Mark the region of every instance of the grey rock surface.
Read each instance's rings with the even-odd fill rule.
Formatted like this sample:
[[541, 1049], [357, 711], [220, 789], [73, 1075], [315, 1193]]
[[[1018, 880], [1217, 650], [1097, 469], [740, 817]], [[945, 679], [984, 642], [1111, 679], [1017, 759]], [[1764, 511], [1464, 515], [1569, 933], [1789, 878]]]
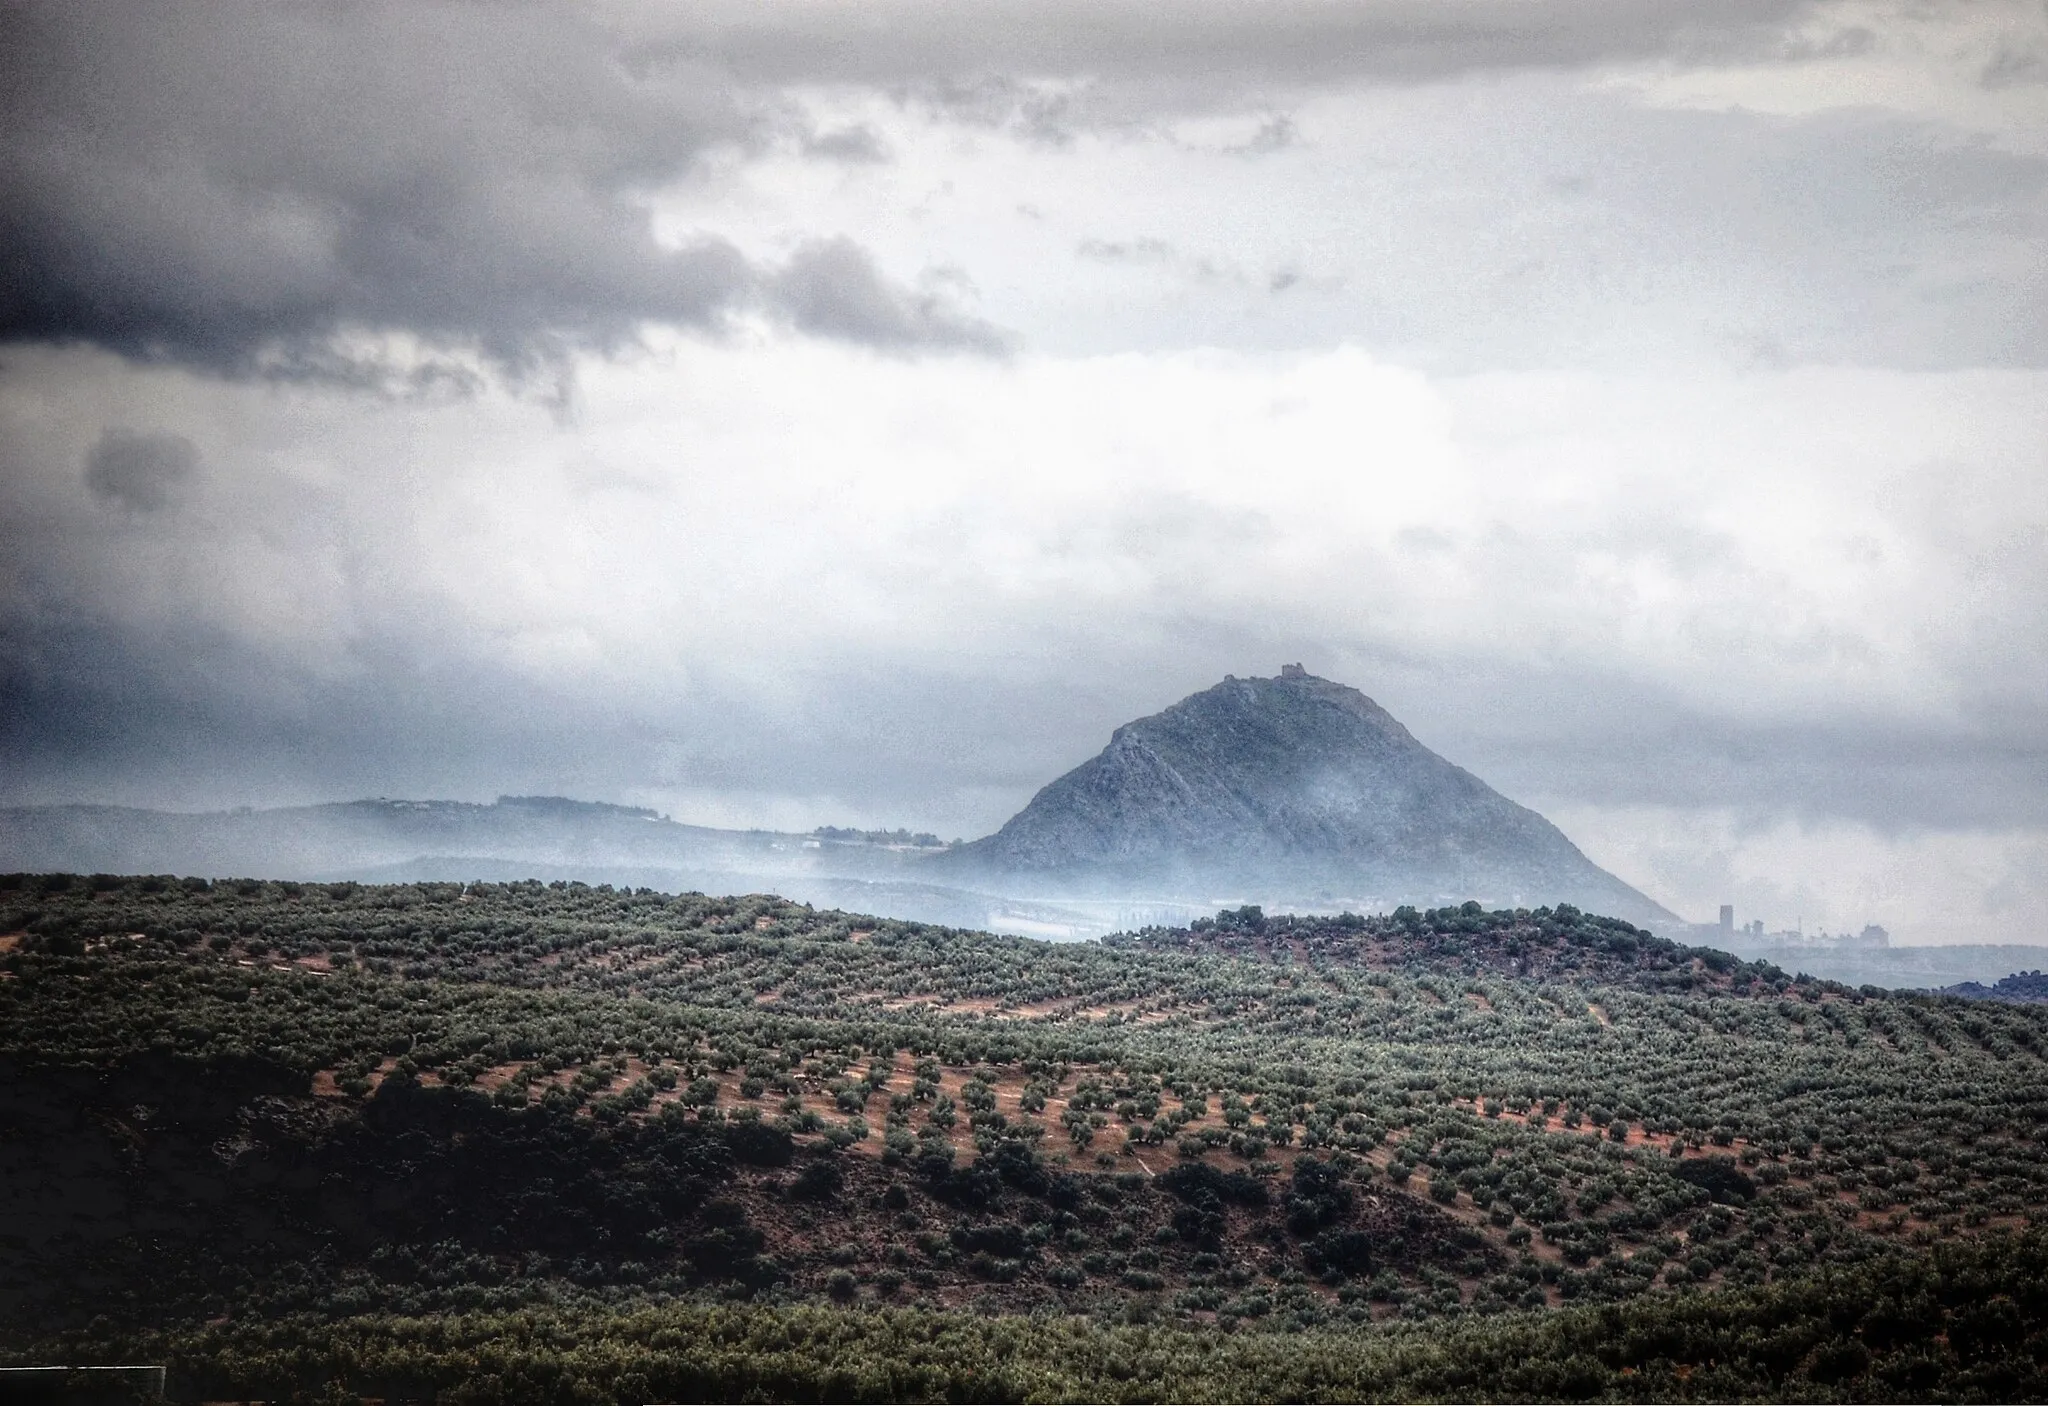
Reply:
[[1240, 893], [1273, 902], [1431, 905], [1473, 898], [1497, 907], [1564, 902], [1643, 924], [1676, 925], [1676, 915], [1588, 860], [1557, 827], [1424, 746], [1401, 723], [1360, 691], [1289, 666], [1274, 678], [1230, 678], [1157, 714], [1119, 727], [1102, 753], [1049, 784], [997, 833], [931, 861], [936, 866], [1042, 892]]

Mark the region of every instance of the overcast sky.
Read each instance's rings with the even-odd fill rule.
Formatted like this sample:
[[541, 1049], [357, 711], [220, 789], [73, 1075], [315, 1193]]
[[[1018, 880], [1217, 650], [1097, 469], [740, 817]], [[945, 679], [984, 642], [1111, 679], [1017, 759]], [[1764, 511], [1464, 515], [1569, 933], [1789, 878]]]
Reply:
[[839, 0], [589, 5], [6, 2], [0, 27], [0, 804], [85, 800], [190, 808], [353, 798], [546, 792], [648, 805], [706, 824], [876, 824], [980, 835], [1129, 720], [1221, 679], [1293, 663], [1364, 689], [1436, 749], [1558, 821], [1594, 858], [1685, 914], [1837, 929], [1882, 921], [1905, 941], [2048, 941], [2048, 9], [2026, 4], [1408, 0]]

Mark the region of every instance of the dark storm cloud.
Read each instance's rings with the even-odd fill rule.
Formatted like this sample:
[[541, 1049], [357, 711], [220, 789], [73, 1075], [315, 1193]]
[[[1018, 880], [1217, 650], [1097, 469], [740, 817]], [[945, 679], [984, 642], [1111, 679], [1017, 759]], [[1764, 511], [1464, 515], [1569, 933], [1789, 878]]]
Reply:
[[2037, 40], [2031, 44], [2017, 39], [2000, 45], [1997, 53], [1984, 67], [1979, 79], [1983, 88], [1994, 89], [2022, 85], [2048, 85], [2048, 45]]
[[752, 792], [762, 796], [840, 795], [885, 814], [965, 829], [990, 816], [961, 821], [951, 790], [988, 784], [1034, 790], [1066, 754], [1051, 720], [1073, 715], [1071, 689], [1043, 679], [1014, 694], [937, 671], [849, 656], [811, 660], [802, 703], [792, 711], [773, 707], [746, 676], [762, 666], [708, 669], [696, 687], [641, 704], [634, 689], [559, 689], [483, 652], [445, 648], [445, 641], [380, 625], [349, 644], [346, 668], [316, 669], [196, 620], [144, 636], [75, 601], [50, 599], [0, 614], [0, 756], [8, 757], [0, 805], [91, 795], [137, 797], [176, 809], [383, 794], [479, 798], [525, 790], [619, 798], [663, 784]]
[[1031, 78], [1081, 77], [1158, 82], [1183, 95], [1204, 89], [1217, 96], [1244, 85], [1341, 83], [1361, 79], [1427, 80], [1483, 69], [1580, 66], [1653, 56], [1689, 60], [1782, 56], [1791, 26], [1815, 7], [1803, 0], [1718, 0], [1697, 4], [1643, 4], [1633, 0], [1381, 0], [1367, 5], [1340, 0], [1188, 0], [1166, 7], [1144, 0], [995, 0], [970, 6], [895, 0], [846, 5], [833, 0], [764, 4], [741, 1], [695, 7], [684, 32], [662, 7], [642, 10], [649, 51], [716, 54], [736, 72], [758, 82], [934, 86], [992, 73]]
[[[1796, 59], [1807, 4], [1770, 0], [1655, 7], [1612, 0], [1393, 0], [1363, 6], [1326, 0], [1190, 0], [1169, 10], [1128, 0], [1000, 0], [967, 8], [909, 0], [593, 9], [370, 0], [320, 5], [187, 0], [154, 4], [0, 0], [0, 343], [80, 343], [214, 370], [412, 390], [467, 384], [459, 361], [393, 364], [346, 333], [405, 332], [440, 350], [473, 350], [513, 374], [560, 370], [574, 351], [627, 346], [648, 322], [715, 331], [737, 312], [760, 311], [815, 334], [905, 348], [993, 349], [1006, 340], [930, 292], [887, 282], [868, 257], [838, 244], [808, 244], [788, 268], [762, 266], [712, 228], [658, 242], [647, 209], [648, 192], [689, 179], [712, 153], [756, 154], [790, 138], [810, 156], [857, 163], [887, 158], [880, 136], [860, 124], [814, 133], [792, 110], [792, 90], [846, 84], [888, 91], [956, 121], [996, 126], [1056, 147], [1082, 128], [1257, 100], [1262, 92], [1368, 80], [1428, 80], [1486, 68], [1571, 67], [1643, 57]], [[1289, 118], [1275, 115], [1245, 152], [1279, 151], [1293, 138]]]
[[801, 331], [894, 350], [928, 347], [957, 348], [993, 353], [1004, 350], [1004, 339], [995, 328], [957, 314], [936, 294], [900, 289], [883, 278], [868, 253], [849, 239], [812, 240], [800, 247], [770, 283], [777, 304]]
[[309, 671], [197, 620], [144, 638], [73, 602], [45, 602], [40, 618], [19, 610], [0, 622], [0, 747], [10, 759], [16, 797], [108, 792], [176, 797], [175, 809], [299, 795], [388, 793], [401, 774], [442, 792], [489, 786], [484, 774], [498, 768], [511, 778], [576, 767], [569, 735], [585, 735], [602, 755], [619, 756], [621, 738], [588, 709], [571, 718], [542, 688], [464, 660], [448, 663], [422, 653], [401, 658], [388, 638], [357, 641], [366, 668]]
[[[642, 53], [715, 58], [742, 81], [760, 85], [856, 85], [881, 89], [952, 121], [1003, 130], [1041, 146], [1067, 147], [1081, 131], [1141, 125], [1158, 117], [1258, 104], [1267, 95], [1362, 82], [1427, 82], [1482, 71], [1573, 68], [1637, 59], [1798, 61], [1805, 40], [1791, 32], [1815, 7], [1809, 0], [1721, 0], [1691, 5], [1646, 5], [1626, 0], [1455, 0], [1377, 0], [1366, 5], [1340, 0], [1192, 0], [1166, 7], [1140, 0], [998, 0], [967, 6], [896, 0], [848, 6], [829, 0], [765, 4], [741, 0], [695, 6], [684, 18], [662, 5], [639, 10]], [[1281, 148], [1288, 130], [1280, 125], [1249, 156]]]
[[156, 513], [171, 506], [177, 493], [197, 474], [198, 453], [191, 441], [179, 435], [141, 434], [124, 430], [107, 430], [87, 455], [82, 480], [93, 496], [138, 512]]
[[[1041, 785], [1100, 750], [1114, 729], [1233, 673], [1269, 674], [1298, 644], [1210, 628], [1125, 631], [1066, 643], [1070, 672], [991, 679], [930, 662], [821, 654], [778, 676], [799, 702], [772, 707], [738, 666], [642, 706], [629, 688], [602, 694], [557, 688], [477, 651], [446, 650], [437, 639], [379, 627], [350, 644], [350, 670], [312, 670], [198, 622], [145, 637], [61, 602], [35, 620], [22, 611], [0, 621], [0, 752], [11, 760], [0, 804], [82, 793], [183, 797], [177, 808], [307, 796], [394, 794], [483, 797], [526, 788], [620, 798], [659, 785], [703, 787], [764, 797], [846, 797], [910, 823], [990, 830]], [[1517, 713], [1477, 712], [1464, 695], [1500, 696], [1492, 660], [1442, 659], [1425, 673], [1390, 657], [1386, 664], [1311, 665], [1377, 699], [1430, 746], [1516, 799], [1535, 805], [1678, 806], [1859, 822], [1876, 830], [2048, 826], [2048, 730], [1853, 718], [1807, 724], [1746, 726], [1692, 708], [1649, 683], [1561, 668], [1516, 671]]]
[[[888, 292], [873, 265], [842, 257], [834, 267], [760, 268], [714, 232], [665, 247], [655, 239], [643, 193], [689, 175], [707, 152], [767, 141], [771, 115], [707, 63], [622, 55], [618, 39], [575, 9], [393, 4], [15, 4], [0, 23], [0, 341], [97, 344], [138, 360], [177, 360], [224, 372], [349, 377], [352, 358], [334, 349], [341, 330], [407, 331], [435, 344], [473, 347], [503, 368], [529, 371], [580, 347], [616, 347], [646, 321], [706, 329], [738, 310], [760, 306], [831, 336], [862, 337], [862, 317], [818, 318], [821, 301], [923, 310], [881, 318], [887, 345], [909, 346], [928, 328], [945, 347], [984, 343], [915, 292]], [[803, 293], [801, 308], [777, 305], [784, 289]]]

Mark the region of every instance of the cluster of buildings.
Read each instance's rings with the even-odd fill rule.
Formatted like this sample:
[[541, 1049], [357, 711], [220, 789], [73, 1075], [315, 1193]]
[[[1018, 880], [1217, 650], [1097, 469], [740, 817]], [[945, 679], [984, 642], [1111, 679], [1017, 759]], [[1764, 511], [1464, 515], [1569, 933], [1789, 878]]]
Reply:
[[1762, 920], [1754, 920], [1737, 928], [1733, 904], [1720, 905], [1718, 923], [1711, 926], [1702, 925], [1699, 929], [1702, 940], [1724, 948], [1800, 948], [1843, 951], [1858, 950], [1885, 950], [1889, 948], [1889, 933], [1883, 926], [1866, 924], [1859, 933], [1831, 934], [1822, 929], [1810, 934], [1803, 932], [1803, 923], [1790, 930], [1766, 932]]

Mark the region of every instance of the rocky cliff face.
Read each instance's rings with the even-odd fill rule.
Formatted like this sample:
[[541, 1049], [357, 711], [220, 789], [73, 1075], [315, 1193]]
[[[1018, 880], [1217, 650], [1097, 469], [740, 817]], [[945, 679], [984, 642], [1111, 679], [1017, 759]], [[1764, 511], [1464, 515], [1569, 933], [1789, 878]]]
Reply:
[[1229, 679], [1160, 713], [1119, 727], [1104, 752], [1048, 785], [999, 832], [942, 858], [946, 867], [978, 872], [1043, 891], [1243, 894], [1271, 901], [1435, 904], [1472, 898], [1503, 907], [1568, 902], [1640, 923], [1672, 924], [1676, 916], [1588, 860], [1556, 827], [1423, 746], [1397, 720], [1359, 691], [1289, 666], [1276, 678]]

